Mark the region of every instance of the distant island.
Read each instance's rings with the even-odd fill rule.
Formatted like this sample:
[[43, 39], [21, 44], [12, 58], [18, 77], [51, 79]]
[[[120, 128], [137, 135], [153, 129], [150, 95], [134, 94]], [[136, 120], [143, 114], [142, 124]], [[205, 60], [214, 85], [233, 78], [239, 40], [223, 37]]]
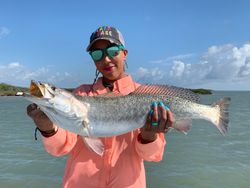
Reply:
[[212, 90], [206, 89], [189, 89], [195, 93], [203, 95], [208, 95], [212, 94]]
[[[20, 87], [6, 84], [5, 83], [1, 83], [0, 86], [0, 96], [14, 96], [19, 94], [17, 93], [24, 92], [29, 92], [29, 89], [24, 87]], [[205, 94], [212, 94], [212, 90], [204, 89], [189, 89], [195, 93], [204, 95]], [[74, 90], [70, 88], [69, 90], [69, 88], [65, 90], [72, 91]]]
[[0, 96], [14, 96], [16, 95], [20, 92], [28, 92], [29, 90], [29, 89], [24, 87], [20, 87], [9, 85], [4, 83], [0, 83]]

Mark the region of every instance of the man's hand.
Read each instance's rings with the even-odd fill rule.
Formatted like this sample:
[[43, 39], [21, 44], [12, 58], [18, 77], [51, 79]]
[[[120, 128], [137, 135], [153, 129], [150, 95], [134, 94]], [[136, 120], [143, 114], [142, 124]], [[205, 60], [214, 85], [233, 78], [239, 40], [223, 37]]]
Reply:
[[34, 103], [27, 106], [27, 114], [34, 122], [38, 128], [39, 129], [42, 131], [50, 131], [56, 129], [56, 127], [43, 111], [42, 111], [38, 108], [36, 104], [35, 105]]
[[174, 117], [169, 108], [166, 106], [161, 102], [160, 101], [158, 105], [157, 102], [154, 102], [150, 111], [147, 117], [146, 123], [145, 124], [141, 129], [141, 137], [143, 141], [148, 142], [153, 142], [157, 137], [157, 133], [161, 132], [165, 133], [168, 132], [169, 128], [172, 127], [172, 126], [174, 122]]

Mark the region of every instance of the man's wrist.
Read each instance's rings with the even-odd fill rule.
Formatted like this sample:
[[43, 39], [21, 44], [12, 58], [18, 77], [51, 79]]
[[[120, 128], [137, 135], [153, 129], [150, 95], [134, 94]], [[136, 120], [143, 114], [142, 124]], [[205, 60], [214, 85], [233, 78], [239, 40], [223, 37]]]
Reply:
[[47, 130], [42, 130], [37, 127], [37, 128], [41, 134], [45, 137], [50, 137], [56, 134], [58, 130], [58, 127], [56, 126], [54, 126], [53, 129]]
[[145, 144], [153, 142], [157, 139], [157, 133], [152, 134], [151, 132], [150, 134], [144, 133], [140, 133], [138, 136], [138, 141], [143, 144]]

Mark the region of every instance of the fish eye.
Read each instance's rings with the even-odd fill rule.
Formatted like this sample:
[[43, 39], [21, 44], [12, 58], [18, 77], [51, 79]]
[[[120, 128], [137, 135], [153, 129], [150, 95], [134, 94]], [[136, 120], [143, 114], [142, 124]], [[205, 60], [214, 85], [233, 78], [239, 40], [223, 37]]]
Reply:
[[53, 84], [49, 83], [47, 85], [51, 90], [55, 91], [56, 89], [56, 88]]

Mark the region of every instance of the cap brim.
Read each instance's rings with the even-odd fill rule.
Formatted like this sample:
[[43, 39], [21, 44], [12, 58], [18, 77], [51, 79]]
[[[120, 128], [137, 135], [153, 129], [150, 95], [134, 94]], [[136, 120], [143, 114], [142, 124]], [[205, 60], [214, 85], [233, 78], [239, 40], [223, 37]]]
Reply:
[[86, 51], [89, 52], [90, 50], [90, 49], [95, 42], [99, 40], [106, 40], [112, 43], [119, 44], [120, 44], [122, 43], [117, 40], [111, 38], [105, 37], [101, 37], [99, 38], [98, 38], [94, 40], [87, 46]]

